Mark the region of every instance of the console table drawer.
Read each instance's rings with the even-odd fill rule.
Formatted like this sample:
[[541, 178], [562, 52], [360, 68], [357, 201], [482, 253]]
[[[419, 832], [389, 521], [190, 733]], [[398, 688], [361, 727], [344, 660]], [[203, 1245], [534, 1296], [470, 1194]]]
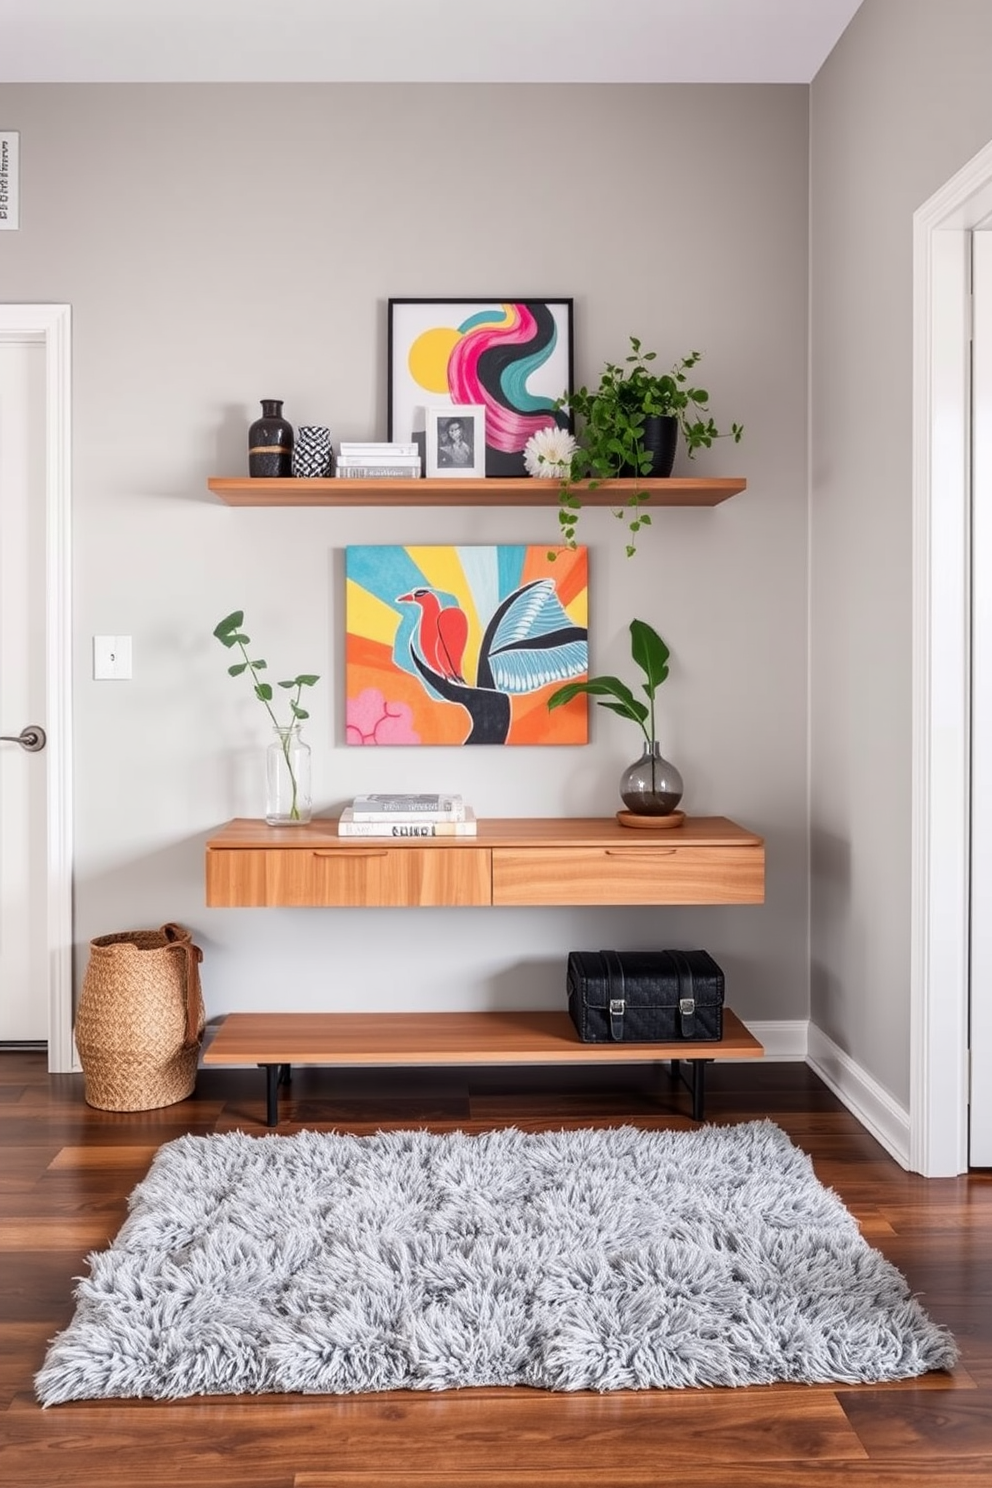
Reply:
[[764, 902], [764, 846], [681, 847], [638, 843], [630, 846], [578, 847], [567, 850], [553, 848], [493, 849], [492, 904], [506, 906], [543, 905], [735, 904]]
[[428, 848], [351, 843], [346, 846], [291, 849], [276, 848], [207, 850], [207, 904], [216, 907], [357, 907], [474, 906], [491, 904], [491, 856], [488, 848], [439, 851]]

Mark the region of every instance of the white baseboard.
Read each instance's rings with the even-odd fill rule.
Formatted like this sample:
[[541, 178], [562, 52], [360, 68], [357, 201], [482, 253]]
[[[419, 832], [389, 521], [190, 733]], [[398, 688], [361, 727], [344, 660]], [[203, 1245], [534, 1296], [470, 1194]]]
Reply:
[[808, 1025], [806, 1020], [748, 1020], [746, 1027], [762, 1045], [765, 1051], [764, 1058], [769, 1061], [792, 1062], [805, 1062], [807, 1058], [807, 1035]]
[[828, 1036], [811, 1021], [808, 1026], [808, 1050], [806, 1062], [845, 1106], [904, 1169], [910, 1169], [910, 1114], [881, 1086]]

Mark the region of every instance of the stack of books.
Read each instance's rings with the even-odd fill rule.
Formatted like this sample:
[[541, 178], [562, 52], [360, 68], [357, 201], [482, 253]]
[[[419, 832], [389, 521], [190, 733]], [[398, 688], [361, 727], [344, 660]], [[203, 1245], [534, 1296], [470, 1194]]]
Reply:
[[370, 479], [418, 478], [421, 474], [421, 459], [417, 444], [411, 443], [370, 442], [366, 443], [342, 442], [336, 464], [336, 474], [339, 478], [358, 479]]
[[338, 822], [338, 835], [354, 837], [394, 837], [477, 836], [477, 822], [474, 812], [459, 795], [401, 794], [372, 794], [356, 796], [350, 806], [344, 808]]

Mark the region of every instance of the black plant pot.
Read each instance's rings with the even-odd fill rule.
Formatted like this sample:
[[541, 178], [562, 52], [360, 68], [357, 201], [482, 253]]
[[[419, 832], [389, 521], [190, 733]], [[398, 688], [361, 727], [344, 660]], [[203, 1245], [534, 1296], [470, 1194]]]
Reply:
[[646, 472], [639, 472], [630, 467], [625, 468], [624, 474], [631, 476], [642, 474], [651, 478], [666, 478], [671, 475], [677, 450], [679, 427], [676, 416], [646, 416], [640, 442], [651, 459], [651, 468]]
[[294, 429], [282, 415], [282, 400], [267, 399], [261, 400], [262, 416], [250, 425], [248, 433], [248, 460], [250, 477], [274, 478], [287, 477], [292, 474], [292, 459], [294, 440]]

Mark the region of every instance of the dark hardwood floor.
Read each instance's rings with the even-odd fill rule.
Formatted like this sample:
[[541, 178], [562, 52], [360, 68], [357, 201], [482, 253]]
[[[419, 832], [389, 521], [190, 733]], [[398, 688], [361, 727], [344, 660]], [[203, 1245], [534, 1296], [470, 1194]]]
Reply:
[[[956, 1372], [883, 1388], [767, 1387], [752, 1389], [561, 1395], [518, 1389], [348, 1397], [215, 1397], [186, 1402], [94, 1402], [40, 1409], [31, 1384], [49, 1339], [72, 1318], [74, 1279], [85, 1272], [85, 1255], [108, 1244], [125, 1217], [127, 1197], [160, 1144], [186, 1132], [263, 1131], [264, 1081], [255, 1071], [201, 1071], [196, 1097], [165, 1110], [129, 1115], [99, 1112], [84, 1105], [81, 1076], [48, 1076], [38, 1053], [4, 1053], [0, 1058], [0, 1479], [5, 1488], [243, 1488], [742, 1488], [992, 1488], [992, 1174], [931, 1181], [904, 1173], [803, 1065], [716, 1065], [709, 1071], [708, 1117], [722, 1123], [770, 1117], [810, 1154], [820, 1178], [842, 1196], [871, 1240], [902, 1270], [932, 1316], [955, 1331], [963, 1354]], [[647, 1069], [630, 1069], [296, 1072], [280, 1131], [309, 1127], [370, 1131], [389, 1125], [426, 1124], [437, 1130], [633, 1123], [687, 1128], [685, 1097]]]

